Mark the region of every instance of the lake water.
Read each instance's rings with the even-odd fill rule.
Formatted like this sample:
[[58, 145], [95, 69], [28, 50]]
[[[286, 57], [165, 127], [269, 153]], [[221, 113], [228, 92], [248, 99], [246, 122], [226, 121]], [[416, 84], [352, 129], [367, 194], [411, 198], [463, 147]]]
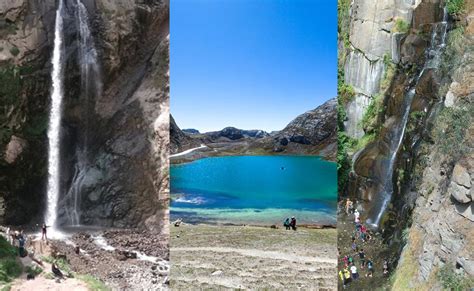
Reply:
[[297, 218], [298, 223], [321, 224], [336, 224], [337, 184], [337, 172], [335, 163], [326, 161], [317, 156], [230, 156], [207, 158], [184, 164], [172, 165], [170, 170], [171, 180], [171, 219], [183, 218], [185, 222], [196, 223], [200, 222], [217, 223], [281, 224], [285, 217], [293, 216]]

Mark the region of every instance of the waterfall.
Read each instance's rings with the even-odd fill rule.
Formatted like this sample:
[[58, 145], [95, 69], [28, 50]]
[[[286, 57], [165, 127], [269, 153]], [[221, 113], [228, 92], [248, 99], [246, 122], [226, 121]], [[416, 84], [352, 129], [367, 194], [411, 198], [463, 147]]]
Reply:
[[394, 127], [391, 133], [391, 137], [389, 146], [390, 154], [387, 167], [383, 181], [383, 187], [380, 192], [372, 201], [373, 205], [368, 214], [367, 223], [373, 227], [378, 228], [380, 221], [392, 198], [393, 190], [393, 173], [397, 155], [403, 140], [407, 125], [412, 102], [415, 95], [415, 90], [419, 81], [426, 69], [435, 69], [439, 67], [441, 55], [446, 44], [447, 25], [448, 26], [447, 20], [448, 14], [445, 6], [442, 22], [434, 24], [429, 48], [425, 51], [426, 59], [425, 64], [420, 72], [416, 77], [413, 84], [406, 93], [404, 97], [403, 108], [403, 114], [398, 126]]
[[62, 0], [59, 0], [59, 4], [56, 12], [53, 57], [52, 55], [52, 66], [53, 66], [51, 78], [52, 82], [51, 105], [48, 132], [48, 175], [47, 198], [47, 206], [45, 218], [45, 224], [51, 228], [50, 233], [56, 233], [57, 206], [60, 189], [60, 175], [59, 171], [60, 165], [60, 147], [61, 125], [63, 90], [62, 59], [63, 33], [63, 18], [62, 16], [63, 4]]
[[78, 226], [81, 224], [80, 218], [81, 208], [81, 195], [83, 191], [83, 184], [86, 174], [88, 161], [87, 156], [88, 150], [89, 122], [90, 118], [86, 115], [93, 110], [93, 97], [98, 96], [102, 90], [102, 85], [99, 65], [97, 51], [94, 44], [94, 40], [89, 27], [89, 23], [88, 12], [84, 4], [79, 0], [75, 1], [77, 6], [76, 15], [76, 24], [79, 34], [78, 63], [79, 61], [81, 80], [81, 96], [83, 99], [84, 119], [85, 125], [83, 129], [82, 139], [76, 153], [77, 162], [76, 162], [74, 175], [69, 189], [67, 195], [69, 202], [66, 207], [66, 211], [71, 225]]

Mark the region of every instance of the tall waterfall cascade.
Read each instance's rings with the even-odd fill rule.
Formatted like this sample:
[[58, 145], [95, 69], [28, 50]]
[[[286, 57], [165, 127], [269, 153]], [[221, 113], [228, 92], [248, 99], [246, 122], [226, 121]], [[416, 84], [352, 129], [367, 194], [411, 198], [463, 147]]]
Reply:
[[47, 198], [47, 207], [45, 217], [45, 223], [50, 229], [49, 233], [54, 235], [56, 232], [57, 207], [60, 190], [60, 148], [61, 126], [62, 113], [63, 91], [63, 68], [62, 59], [63, 37], [63, 1], [60, 0], [56, 13], [55, 23], [54, 46], [52, 60], [52, 72], [51, 77], [52, 81], [51, 104], [48, 131], [48, 175]]
[[[48, 172], [47, 205], [45, 217], [45, 222], [49, 229], [50, 236], [56, 234], [61, 235], [57, 228], [58, 205], [61, 191], [60, 187], [61, 147], [61, 125], [63, 100], [64, 96], [63, 91], [64, 75], [63, 68], [65, 61], [63, 60], [64, 50], [63, 37], [64, 5], [63, 0], [60, 0], [56, 13], [54, 44], [52, 63], [53, 67], [51, 77], [52, 81], [51, 100], [48, 134]], [[97, 53], [89, 25], [89, 21], [87, 9], [81, 1], [77, 0], [75, 10], [76, 27], [80, 38], [78, 44], [78, 63], [80, 68], [81, 82], [81, 98], [83, 98], [84, 112], [90, 110], [90, 98], [99, 95], [102, 89]], [[88, 133], [83, 134], [83, 140], [77, 145], [76, 162], [74, 166], [74, 174], [66, 196], [71, 202], [66, 204], [66, 212], [69, 218], [69, 225], [80, 225], [80, 198], [83, 182], [86, 176]], [[90, 127], [86, 123], [85, 130]], [[88, 117], [84, 121], [88, 123]]]
[[405, 133], [413, 99], [415, 95], [415, 90], [422, 76], [426, 69], [434, 69], [438, 68], [440, 64], [440, 60], [443, 50], [446, 45], [446, 38], [448, 23], [447, 24], [448, 13], [445, 6], [443, 18], [441, 22], [434, 24], [429, 48], [425, 51], [426, 57], [426, 61], [420, 73], [416, 76], [412, 86], [406, 91], [404, 98], [402, 116], [399, 123], [395, 126], [391, 135], [389, 163], [385, 173], [385, 177], [383, 180], [383, 185], [382, 192], [374, 198], [372, 202], [378, 207], [372, 207], [368, 214], [367, 223], [373, 227], [378, 228], [382, 217], [386, 210], [392, 198], [393, 192], [393, 175], [397, 154], [401, 146]]

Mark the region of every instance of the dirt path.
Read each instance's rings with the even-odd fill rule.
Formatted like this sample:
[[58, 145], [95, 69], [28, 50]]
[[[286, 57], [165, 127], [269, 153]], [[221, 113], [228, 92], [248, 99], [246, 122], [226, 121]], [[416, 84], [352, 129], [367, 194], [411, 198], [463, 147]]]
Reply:
[[269, 259], [289, 261], [293, 262], [316, 263], [321, 263], [336, 264], [337, 260], [336, 259], [302, 256], [274, 251], [265, 251], [254, 249], [242, 249], [219, 247], [191, 247], [187, 248], [174, 248], [173, 251], [176, 252], [187, 252], [202, 251], [224, 253], [236, 253], [244, 256], [260, 258]]
[[[24, 268], [36, 266], [43, 268], [43, 272], [34, 279], [32, 280], [27, 280], [27, 274], [25, 273], [20, 277], [13, 281], [10, 290], [15, 291], [31, 290], [40, 291], [44, 290], [65, 291], [77, 290], [78, 291], [85, 291], [89, 290], [86, 283], [74, 278], [68, 278], [59, 282], [46, 276], [51, 273], [51, 264], [42, 261], [42, 266], [38, 264], [28, 256], [24, 258], [19, 258]], [[27, 248], [30, 252], [34, 254], [35, 259], [39, 259], [43, 256], [51, 256], [51, 249], [50, 245], [44, 241], [35, 239], [29, 241]]]
[[320, 230], [302, 228], [295, 232], [276, 229], [257, 227], [194, 225], [185, 225], [178, 228], [172, 227], [171, 258], [172, 266], [170, 275], [172, 288], [176, 290], [183, 290], [191, 288], [204, 289], [281, 289], [332, 290], [336, 289], [336, 230], [332, 229]]

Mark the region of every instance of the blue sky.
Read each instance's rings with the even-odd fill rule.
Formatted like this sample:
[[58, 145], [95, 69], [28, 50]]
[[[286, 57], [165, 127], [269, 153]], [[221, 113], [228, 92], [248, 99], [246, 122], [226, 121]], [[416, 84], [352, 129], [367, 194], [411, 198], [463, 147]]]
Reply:
[[171, 0], [170, 25], [170, 69], [171, 111], [178, 125], [182, 128], [196, 128], [202, 132], [221, 129], [227, 126], [233, 126], [244, 129], [280, 130], [289, 122], [298, 115], [316, 107], [337, 94], [337, 0]]

